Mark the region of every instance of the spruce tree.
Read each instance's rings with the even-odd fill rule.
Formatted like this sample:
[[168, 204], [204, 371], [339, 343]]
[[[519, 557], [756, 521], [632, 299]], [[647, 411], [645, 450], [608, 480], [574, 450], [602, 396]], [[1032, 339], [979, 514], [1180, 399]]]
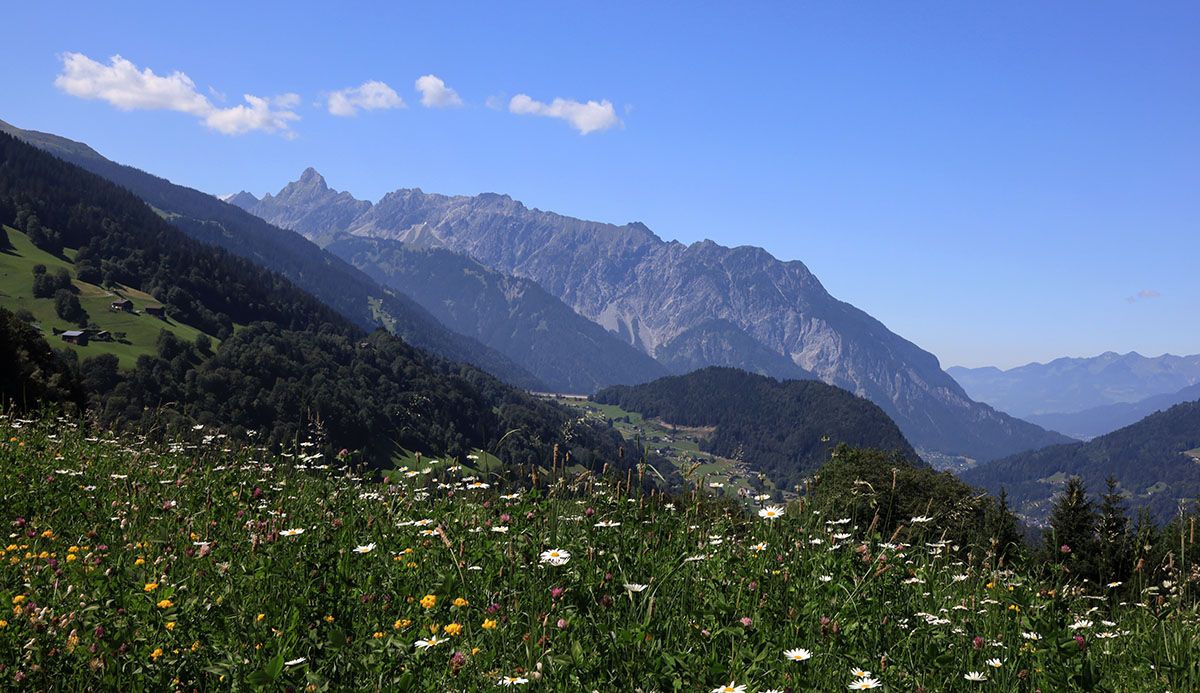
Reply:
[[1127, 579], [1130, 567], [1130, 558], [1128, 548], [1128, 530], [1129, 524], [1124, 503], [1124, 495], [1119, 489], [1115, 477], [1111, 475], [1106, 479], [1107, 492], [1101, 496], [1101, 503], [1097, 525], [1099, 579], [1103, 583], [1122, 582]]
[[1006, 563], [1019, 556], [1024, 547], [1023, 535], [1019, 527], [1017, 518], [1008, 505], [1006, 489], [1002, 487], [998, 500], [989, 510], [986, 523], [987, 538], [997, 560]]
[[1055, 501], [1049, 521], [1051, 530], [1046, 533], [1043, 557], [1045, 561], [1066, 565], [1071, 573], [1082, 579], [1095, 579], [1097, 574], [1095, 559], [1097, 543], [1095, 537], [1096, 514], [1092, 503], [1086, 498], [1086, 489], [1079, 477], [1072, 476], [1068, 480], [1065, 488]]

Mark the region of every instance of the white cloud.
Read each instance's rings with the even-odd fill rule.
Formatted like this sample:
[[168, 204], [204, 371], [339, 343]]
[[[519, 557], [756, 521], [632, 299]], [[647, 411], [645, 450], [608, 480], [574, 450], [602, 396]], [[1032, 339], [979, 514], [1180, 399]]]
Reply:
[[418, 78], [415, 83], [416, 89], [422, 93], [421, 103], [425, 106], [438, 108], [463, 105], [463, 101], [454, 89], [446, 87], [445, 82], [441, 79], [431, 74]]
[[390, 87], [386, 83], [379, 81], [368, 81], [360, 86], [341, 90], [330, 94], [327, 101], [328, 109], [331, 114], [339, 116], [352, 116], [357, 115], [358, 109], [369, 110], [401, 108], [406, 107], [400, 96]]
[[298, 95], [288, 94], [269, 100], [246, 94], [244, 98], [250, 106], [243, 105], [222, 109], [214, 109], [205, 117], [204, 122], [207, 127], [228, 135], [237, 135], [256, 130], [262, 130], [268, 132], [281, 132], [290, 139], [296, 135], [289, 129], [288, 121], [298, 120], [299, 116], [290, 110], [300, 103]]
[[[247, 104], [222, 109], [214, 106], [207, 97], [198, 92], [194, 82], [180, 70], [166, 76], [158, 76], [150, 69], [140, 70], [131, 62], [118, 55], [112, 57], [107, 66], [79, 53], [62, 54], [63, 72], [55, 79], [55, 85], [66, 93], [82, 98], [103, 100], [122, 110], [168, 110], [186, 113], [199, 117], [205, 126], [225, 134], [235, 135], [257, 130], [294, 137], [288, 123], [301, 118], [292, 110], [300, 101], [294, 93], [269, 99], [244, 94]], [[214, 96], [220, 94], [210, 87]]]
[[1144, 289], [1133, 296], [1127, 297], [1126, 300], [1131, 303], [1141, 300], [1148, 299], [1160, 296], [1160, 293], [1151, 289]]
[[549, 104], [539, 102], [524, 94], [518, 94], [512, 98], [509, 104], [509, 111], [516, 114], [533, 115], [563, 119], [584, 135], [594, 131], [603, 131], [616, 126], [623, 126], [623, 122], [617, 117], [612, 103], [606, 99], [600, 102], [592, 101], [585, 103], [558, 98]]

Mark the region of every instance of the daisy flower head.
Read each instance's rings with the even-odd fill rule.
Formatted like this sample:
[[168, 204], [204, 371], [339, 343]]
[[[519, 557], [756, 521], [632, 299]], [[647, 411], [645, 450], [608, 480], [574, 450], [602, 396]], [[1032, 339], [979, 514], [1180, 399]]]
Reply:
[[498, 685], [504, 686], [523, 685], [528, 683], [528, 679], [521, 677], [503, 676], [498, 680]]
[[810, 651], [802, 648], [794, 648], [796, 649], [787, 650], [783, 653], [786, 659], [794, 661], [803, 661], [811, 658], [812, 654]]
[[570, 553], [564, 550], [555, 548], [545, 551], [540, 554], [540, 561], [554, 566], [559, 566], [564, 565], [570, 560]]
[[435, 646], [445, 641], [444, 639], [439, 639], [435, 636], [431, 636], [428, 640], [418, 640], [413, 644], [419, 649], [427, 649]]
[[851, 675], [857, 677], [862, 678], [866, 678], [871, 676], [871, 672], [861, 669], [855, 668], [851, 670]]
[[302, 528], [295, 528], [281, 531], [280, 534], [282, 536], [296, 536], [304, 533], [306, 531]]
[[848, 685], [848, 688], [852, 690], [862, 690], [878, 688], [882, 686], [882, 684], [878, 679], [869, 677], [862, 677]]
[[621, 523], [619, 522], [608, 520], [603, 520], [594, 524], [595, 527], [613, 527], [620, 526]]
[[998, 668], [1002, 666], [1003, 662], [1001, 659], [997, 658], [986, 659], [985, 664], [994, 668]]
[[976, 672], [972, 671], [964, 675], [964, 679], [971, 681], [976, 681], [980, 682], [988, 680], [987, 679], [983, 672]]
[[731, 681], [727, 686], [720, 686], [712, 690], [712, 693], [745, 693], [746, 688], [746, 684], [736, 685], [734, 681]]
[[775, 519], [782, 516], [784, 513], [784, 509], [779, 506], [769, 506], [759, 510], [758, 515], [763, 518], [768, 519]]
[[643, 584], [631, 583], [625, 583], [624, 586], [628, 591], [633, 592], [639, 592], [643, 591], [647, 589], [647, 585]]
[[374, 550], [376, 546], [373, 542], [369, 544], [357, 546], [354, 550], [354, 552], [363, 554], [368, 553]]

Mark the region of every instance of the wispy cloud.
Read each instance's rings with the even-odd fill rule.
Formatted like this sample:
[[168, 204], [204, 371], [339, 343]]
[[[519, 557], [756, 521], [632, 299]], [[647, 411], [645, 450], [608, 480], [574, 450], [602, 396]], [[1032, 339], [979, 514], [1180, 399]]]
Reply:
[[524, 94], [518, 94], [512, 98], [509, 104], [509, 111], [515, 114], [532, 115], [562, 119], [566, 121], [583, 135], [597, 131], [603, 131], [618, 126], [623, 126], [623, 122], [617, 117], [612, 102], [605, 100], [599, 102], [591, 101], [585, 103], [557, 98], [549, 104], [537, 101]]
[[299, 104], [299, 97], [294, 94], [265, 98], [247, 94], [243, 97], [247, 104], [219, 109], [196, 89], [194, 82], [183, 72], [177, 71], [165, 76], [156, 75], [151, 69], [140, 70], [136, 65], [118, 55], [112, 56], [108, 65], [97, 62], [80, 53], [62, 54], [63, 72], [55, 79], [55, 85], [64, 92], [81, 98], [104, 100], [120, 110], [169, 110], [191, 114], [199, 118], [206, 127], [225, 134], [236, 135], [258, 130], [294, 138], [289, 124], [301, 118], [292, 110]]
[[359, 86], [345, 89], [329, 94], [327, 102], [329, 112], [334, 115], [341, 116], [352, 116], [357, 115], [359, 109], [370, 110], [404, 108], [406, 107], [401, 97], [390, 87], [386, 83], [379, 81], [368, 81]]
[[1160, 296], [1160, 292], [1150, 289], [1144, 289], [1134, 295], [1127, 297], [1126, 300], [1131, 303]]
[[446, 87], [445, 82], [441, 79], [431, 74], [418, 78], [415, 83], [416, 89], [422, 93], [421, 104], [431, 108], [440, 108], [463, 105], [463, 101], [454, 89]]

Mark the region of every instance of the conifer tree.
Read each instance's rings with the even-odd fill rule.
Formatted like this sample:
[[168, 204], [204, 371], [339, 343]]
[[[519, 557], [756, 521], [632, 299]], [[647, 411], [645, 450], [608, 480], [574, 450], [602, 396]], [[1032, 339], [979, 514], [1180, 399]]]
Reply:
[[1024, 547], [1023, 535], [1018, 525], [1017, 518], [1008, 505], [1006, 489], [1002, 487], [998, 500], [994, 506], [989, 510], [986, 525], [987, 540], [992, 547], [997, 560], [1007, 563], [1018, 556]]
[[1129, 522], [1126, 513], [1123, 493], [1119, 490], [1117, 480], [1111, 474], [1106, 480], [1107, 492], [1101, 496], [1101, 503], [1096, 529], [1098, 544], [1098, 558], [1099, 578], [1102, 583], [1121, 582], [1127, 579], [1129, 570], [1128, 535]]
[[1066, 486], [1054, 504], [1049, 521], [1051, 529], [1046, 533], [1043, 557], [1045, 561], [1066, 565], [1071, 572], [1081, 579], [1095, 579], [1097, 573], [1095, 561], [1097, 543], [1095, 537], [1096, 514], [1092, 503], [1086, 498], [1086, 489], [1079, 477], [1073, 476], [1068, 479]]

